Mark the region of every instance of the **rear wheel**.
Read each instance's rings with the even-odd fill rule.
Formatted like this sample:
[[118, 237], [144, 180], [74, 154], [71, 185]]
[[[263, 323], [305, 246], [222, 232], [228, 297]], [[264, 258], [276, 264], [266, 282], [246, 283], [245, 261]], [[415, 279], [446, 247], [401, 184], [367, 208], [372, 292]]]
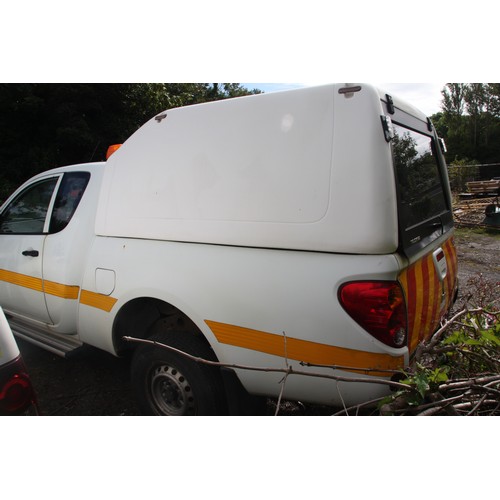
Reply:
[[[218, 368], [194, 361], [180, 354], [162, 347], [149, 344], [143, 344], [137, 348], [133, 358], [131, 370], [132, 385], [141, 412], [146, 415], [168, 415], [172, 416], [189, 415], [218, 415], [227, 413], [226, 408], [222, 379]], [[161, 332], [161, 320], [153, 329], [154, 333], [150, 339], [170, 346], [197, 357], [208, 360], [216, 360], [213, 352], [203, 339], [190, 333]]]

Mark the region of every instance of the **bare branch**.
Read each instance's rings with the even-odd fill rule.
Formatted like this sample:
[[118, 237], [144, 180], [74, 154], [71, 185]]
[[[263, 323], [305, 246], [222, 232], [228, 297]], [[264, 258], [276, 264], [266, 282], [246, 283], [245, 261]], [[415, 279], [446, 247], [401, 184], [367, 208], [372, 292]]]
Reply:
[[478, 402], [467, 414], [467, 415], [471, 415], [474, 414], [483, 403], [486, 400], [487, 394], [484, 394], [484, 395]]
[[345, 404], [342, 410], [331, 415], [333, 416], [348, 415], [350, 410], [356, 410], [356, 412], [365, 407], [371, 407], [384, 400], [385, 398], [386, 397], [381, 397], [356, 405], [354, 405], [350, 407], [345, 407]]
[[128, 342], [134, 342], [153, 345], [170, 350], [184, 356], [193, 361], [213, 366], [254, 371], [269, 372], [299, 375], [322, 378], [345, 382], [362, 383], [370, 383], [389, 386], [398, 389], [411, 390], [409, 386], [405, 384], [385, 379], [373, 377], [372, 378], [364, 377], [349, 377], [313, 372], [309, 372], [284, 368], [279, 368], [259, 367], [244, 365], [216, 362], [193, 356], [188, 353], [162, 343], [155, 341], [127, 336], [123, 336], [122, 339]]
[[287, 349], [287, 338], [285, 332], [283, 332], [284, 340], [285, 361], [285, 365], [287, 369], [287, 372], [283, 378], [280, 382], [281, 386], [279, 395], [276, 407], [275, 416], [277, 416], [280, 408], [282, 396], [283, 396], [286, 380], [288, 375], [291, 371], [291, 366], [290, 368], [288, 364]]
[[334, 370], [345, 370], [355, 372], [367, 373], [374, 372], [379, 372], [377, 373], [383, 372], [388, 374], [392, 374], [401, 373], [401, 370], [395, 370], [376, 368], [362, 368], [344, 365], [333, 365], [315, 364], [307, 362], [300, 361], [300, 365], [302, 366], [320, 368], [326, 368]]
[[480, 385], [489, 383], [494, 382], [500, 382], [500, 374], [495, 375], [480, 377], [449, 382], [439, 385], [438, 390], [441, 392], [449, 390], [461, 389], [468, 388], [474, 385]]

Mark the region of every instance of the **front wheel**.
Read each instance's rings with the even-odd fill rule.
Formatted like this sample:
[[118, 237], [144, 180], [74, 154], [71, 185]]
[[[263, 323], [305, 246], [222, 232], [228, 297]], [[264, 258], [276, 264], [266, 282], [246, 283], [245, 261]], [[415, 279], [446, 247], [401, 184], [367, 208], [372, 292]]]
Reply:
[[[143, 344], [137, 348], [132, 361], [131, 372], [132, 386], [141, 412], [146, 415], [167, 415], [171, 416], [192, 415], [219, 415], [227, 413], [222, 380], [218, 368], [194, 361], [180, 354], [162, 347], [150, 344]], [[161, 332], [153, 335], [150, 339], [170, 346], [197, 357], [208, 360], [215, 360], [214, 354], [205, 342], [191, 333]]]

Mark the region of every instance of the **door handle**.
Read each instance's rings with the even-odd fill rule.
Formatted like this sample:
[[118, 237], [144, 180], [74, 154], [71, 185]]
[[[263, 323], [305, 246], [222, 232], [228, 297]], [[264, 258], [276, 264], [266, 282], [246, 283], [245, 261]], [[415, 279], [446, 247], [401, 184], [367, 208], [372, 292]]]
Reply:
[[39, 256], [39, 251], [35, 250], [26, 250], [22, 252], [23, 257], [24, 256], [37, 257]]

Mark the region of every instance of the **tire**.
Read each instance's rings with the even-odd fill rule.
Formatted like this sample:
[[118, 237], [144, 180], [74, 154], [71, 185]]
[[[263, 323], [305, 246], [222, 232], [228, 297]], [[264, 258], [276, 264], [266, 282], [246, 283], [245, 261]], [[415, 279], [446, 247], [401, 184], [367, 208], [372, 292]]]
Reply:
[[[182, 355], [159, 346], [144, 344], [137, 348], [132, 360], [131, 371], [131, 384], [141, 413], [145, 415], [162, 415], [173, 416], [196, 415], [223, 415], [227, 413], [222, 379], [218, 368], [194, 361]], [[204, 340], [191, 333], [161, 332], [152, 335], [149, 339], [163, 343], [197, 357], [208, 360], [215, 360], [215, 356]], [[161, 320], [152, 330], [161, 330]]]

